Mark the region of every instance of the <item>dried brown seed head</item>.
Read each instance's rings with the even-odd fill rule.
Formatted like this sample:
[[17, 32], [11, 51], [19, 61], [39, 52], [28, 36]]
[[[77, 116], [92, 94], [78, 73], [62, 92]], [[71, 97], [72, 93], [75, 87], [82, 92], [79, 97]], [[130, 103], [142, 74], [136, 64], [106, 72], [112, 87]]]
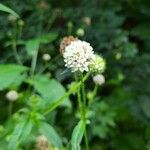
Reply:
[[8, 21], [10, 21], [12, 23], [16, 22], [17, 19], [18, 18], [10, 14], [8, 17]]
[[37, 140], [36, 146], [36, 150], [48, 150], [49, 145], [47, 139], [44, 135], [42, 135], [38, 137]]
[[78, 39], [78, 38], [71, 36], [67, 36], [69, 37], [65, 37], [61, 40], [60, 47], [60, 53], [63, 54], [65, 50], [66, 46], [70, 45], [71, 43], [71, 42], [79, 40]]
[[44, 10], [48, 9], [48, 5], [45, 0], [41, 0], [39, 4], [39, 8], [43, 10]]
[[55, 8], [53, 11], [54, 14], [57, 15], [61, 15], [61, 14], [63, 10], [60, 8]]

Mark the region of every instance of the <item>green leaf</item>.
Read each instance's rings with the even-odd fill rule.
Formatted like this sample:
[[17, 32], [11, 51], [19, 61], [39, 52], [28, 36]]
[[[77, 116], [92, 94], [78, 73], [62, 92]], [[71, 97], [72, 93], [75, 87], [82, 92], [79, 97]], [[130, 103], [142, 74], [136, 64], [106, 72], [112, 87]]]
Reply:
[[25, 123], [26, 119], [24, 122], [21, 122], [17, 124], [13, 132], [10, 140], [8, 146], [8, 150], [16, 150], [18, 146], [19, 142], [19, 139], [21, 135], [24, 128]]
[[41, 35], [41, 37], [39, 39], [40, 43], [45, 44], [47, 44], [53, 41], [57, 38], [58, 34], [54, 32], [52, 32], [47, 34]]
[[28, 55], [33, 56], [39, 48], [39, 45], [40, 43], [38, 39], [33, 39], [26, 42], [26, 50], [28, 54]]
[[94, 126], [93, 127], [92, 131], [94, 136], [97, 136], [103, 139], [106, 138], [106, 137], [108, 133], [109, 129], [106, 125], [100, 124]]
[[29, 40], [26, 42], [24, 42], [26, 46], [26, 50], [29, 55], [32, 56], [33, 56], [38, 49], [39, 49], [39, 45], [42, 44], [46, 44], [50, 43], [56, 39], [58, 35], [57, 33], [53, 32], [46, 34], [40, 36], [40, 37], [33, 39]]
[[13, 84], [17, 84], [16, 83], [18, 84], [19, 79], [21, 83], [23, 75], [22, 73], [26, 71], [27, 69], [28, 68], [23, 66], [11, 64], [6, 64], [4, 65], [0, 65], [0, 91], [6, 88], [7, 88]]
[[[34, 87], [37, 91], [38, 92], [39, 92], [42, 97], [43, 97], [44, 101], [42, 101], [42, 105], [45, 107], [49, 106], [49, 105], [54, 103], [58, 99], [66, 93], [65, 89], [57, 80], [53, 79], [50, 80], [50, 79], [43, 75], [38, 75], [33, 78], [34, 79], [29, 80], [29, 83], [34, 86]], [[67, 99], [63, 101], [62, 105], [65, 106], [70, 107], [71, 105], [71, 104], [68, 98], [65, 98]]]
[[41, 126], [41, 130], [42, 134], [44, 134], [47, 138], [49, 143], [54, 145], [55, 147], [60, 148], [62, 147], [62, 141], [60, 137], [53, 127], [50, 125], [46, 123], [42, 123]]
[[119, 138], [116, 138], [114, 141], [116, 146], [116, 150], [147, 150], [147, 148], [145, 148], [145, 142], [143, 137], [137, 133], [131, 133], [133, 132], [129, 133], [120, 134]]
[[145, 115], [149, 118], [150, 118], [150, 104], [149, 97], [148, 99], [145, 95], [145, 97], [142, 97], [141, 106], [142, 109]]
[[83, 137], [84, 131], [85, 129], [83, 121], [79, 121], [79, 122], [75, 127], [72, 134], [71, 140], [72, 150], [80, 150], [80, 144]]
[[130, 33], [132, 33], [130, 34], [139, 38], [139, 39], [146, 40], [150, 40], [150, 35], [149, 37], [150, 33], [150, 29], [149, 26], [150, 28], [150, 23], [144, 23], [146, 22], [142, 23], [136, 26], [132, 29]]
[[23, 142], [28, 139], [29, 134], [30, 135], [33, 125], [32, 121], [30, 119], [26, 124], [24, 128], [21, 136], [20, 141]]
[[[43, 115], [45, 115], [57, 108], [60, 104], [61, 105], [68, 96], [73, 93], [78, 89], [82, 82], [80, 81], [78, 82], [71, 87], [65, 94], [58, 99], [51, 105], [46, 109], [45, 109], [43, 113], [45, 114]], [[85, 75], [83, 79], [83, 81], [86, 81], [90, 74], [91, 73], [89, 73]]]
[[9, 13], [14, 16], [18, 18], [19, 18], [19, 15], [11, 9], [8, 7], [0, 3], [0, 11], [3, 11]]
[[132, 43], [126, 43], [123, 47], [123, 55], [126, 57], [133, 57], [137, 54], [138, 50], [136, 44]]

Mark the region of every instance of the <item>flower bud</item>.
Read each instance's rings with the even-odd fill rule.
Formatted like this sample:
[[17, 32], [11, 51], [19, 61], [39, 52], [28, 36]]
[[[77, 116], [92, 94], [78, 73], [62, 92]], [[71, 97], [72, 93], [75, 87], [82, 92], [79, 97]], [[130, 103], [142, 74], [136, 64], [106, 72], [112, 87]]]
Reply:
[[72, 28], [73, 26], [73, 24], [70, 20], [67, 24], [68, 29], [69, 28]]
[[23, 27], [24, 25], [24, 21], [23, 20], [19, 20], [18, 23], [19, 26]]
[[93, 98], [93, 92], [91, 91], [87, 93], [87, 97], [89, 100], [90, 102]]
[[80, 28], [76, 31], [76, 34], [79, 36], [84, 36], [85, 32], [84, 29]]
[[7, 34], [8, 37], [11, 38], [13, 37], [13, 35], [11, 31], [8, 31]]
[[52, 73], [51, 72], [47, 72], [46, 75], [49, 79], [50, 78], [52, 77]]
[[121, 53], [117, 53], [115, 56], [116, 60], [120, 60], [122, 56], [122, 54]]
[[85, 17], [81, 20], [88, 26], [92, 25], [91, 24], [91, 18], [89, 17]]
[[16, 91], [12, 90], [10, 91], [6, 94], [6, 98], [10, 101], [16, 101], [18, 98], [18, 93]]
[[42, 58], [44, 61], [48, 61], [52, 58], [51, 57], [49, 54], [45, 53], [46, 54], [43, 54]]
[[48, 5], [45, 0], [41, 0], [39, 4], [39, 8], [42, 10], [44, 10], [48, 9]]
[[94, 76], [93, 79], [94, 83], [98, 85], [103, 85], [105, 82], [105, 78], [102, 74], [98, 74]]
[[95, 55], [90, 65], [90, 70], [95, 73], [98, 74], [99, 72], [99, 74], [103, 73], [106, 67], [106, 63], [104, 59], [100, 56], [99, 55]]

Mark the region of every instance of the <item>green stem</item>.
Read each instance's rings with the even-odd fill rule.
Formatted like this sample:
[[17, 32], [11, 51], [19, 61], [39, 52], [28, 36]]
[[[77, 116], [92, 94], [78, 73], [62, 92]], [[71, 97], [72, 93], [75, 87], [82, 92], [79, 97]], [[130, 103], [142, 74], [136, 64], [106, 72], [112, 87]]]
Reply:
[[85, 88], [83, 77], [83, 74], [81, 74], [81, 89], [83, 101], [82, 110], [83, 113], [82, 114], [83, 122], [85, 127], [84, 136], [85, 143], [86, 147], [86, 150], [89, 150], [89, 146], [87, 133], [86, 122], [86, 101]]
[[12, 114], [13, 106], [13, 102], [10, 101], [9, 103], [8, 110], [8, 117], [10, 118]]
[[49, 21], [48, 22], [47, 29], [47, 33], [49, 31], [53, 24], [57, 16], [54, 12], [53, 14]]
[[83, 74], [81, 74], [81, 83], [82, 81], [81, 88], [82, 94], [83, 102], [84, 110], [86, 107], [86, 98], [85, 89], [85, 85], [83, 79]]
[[81, 115], [82, 117], [83, 115], [83, 111], [82, 106], [83, 108], [81, 99], [80, 86], [77, 91], [77, 95], [78, 99], [77, 97], [79, 107], [79, 111]]
[[[37, 62], [37, 59], [39, 50], [40, 42], [38, 46], [38, 47], [35, 52], [35, 53], [32, 58], [31, 67], [31, 73], [30, 71], [31, 78], [34, 74]], [[42, 29], [43, 21], [42, 23], [43, 17], [43, 13], [41, 10], [39, 18], [40, 20], [39, 27], [39, 31], [38, 35], [41, 36]]]
[[58, 107], [65, 99], [66, 98], [71, 94], [76, 91], [81, 84], [80, 82], [78, 83], [71, 88], [70, 90], [57, 100], [55, 101], [57, 102], [55, 102], [51, 105], [50, 106], [46, 111], [45, 110], [43, 114], [45, 115], [54, 110], [54, 108], [55, 110], [57, 106]]
[[15, 57], [18, 64], [22, 64], [22, 63], [19, 56], [17, 51], [17, 47], [16, 40], [13, 40], [12, 43], [12, 47], [14, 54]]
[[68, 35], [71, 35], [73, 26], [72, 22], [68, 22]]
[[[82, 114], [82, 103], [81, 99], [80, 86], [79, 87], [77, 91], [77, 97], [79, 110], [80, 114]], [[78, 77], [76, 73], [75, 76], [75, 81], [78, 82]]]
[[17, 34], [17, 25], [15, 22], [14, 26], [14, 30], [15, 29], [13, 38], [11, 39], [12, 41], [11, 40], [12, 44], [12, 48], [14, 55], [15, 58], [18, 64], [22, 64], [20, 57], [17, 51], [17, 39], [18, 41]]
[[[78, 90], [78, 89], [81, 85], [81, 81], [80, 81], [77, 83], [68, 90], [70, 91], [67, 92], [61, 97], [57, 100], [51, 105], [50, 106], [50, 107], [46, 109], [43, 113], [45, 115], [57, 108], [67, 97], [73, 93]], [[83, 81], [87, 80], [87, 78], [88, 78], [90, 73], [89, 73], [84, 76]]]
[[31, 70], [30, 75], [33, 76], [35, 71], [37, 61], [38, 51], [39, 47], [35, 52], [35, 54], [33, 56], [31, 64]]
[[23, 27], [22, 29], [22, 26], [19, 26], [18, 39], [21, 39], [22, 31]]
[[96, 96], [98, 88], [98, 85], [95, 85], [93, 92], [93, 98]]
[[90, 105], [94, 100], [95, 97], [97, 93], [98, 87], [98, 85], [95, 85], [94, 89], [92, 93], [92, 98], [89, 100], [88, 105], [89, 107]]

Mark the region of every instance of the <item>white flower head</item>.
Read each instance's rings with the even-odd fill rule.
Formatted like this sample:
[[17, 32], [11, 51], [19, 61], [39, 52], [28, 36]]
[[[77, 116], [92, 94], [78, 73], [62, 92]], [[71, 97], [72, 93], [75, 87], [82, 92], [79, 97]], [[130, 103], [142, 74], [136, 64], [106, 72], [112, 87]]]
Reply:
[[90, 44], [84, 41], [77, 40], [77, 41], [70, 42], [72, 43], [66, 47], [64, 52], [63, 54], [64, 60], [66, 64], [65, 65], [66, 67], [71, 68], [72, 72], [78, 71], [82, 72], [87, 71], [89, 71], [89, 66], [94, 56], [94, 52], [92, 46], [91, 48]]
[[102, 74], [98, 74], [94, 76], [93, 79], [94, 83], [98, 85], [103, 85], [105, 82], [105, 78]]
[[12, 90], [7, 93], [6, 94], [6, 98], [10, 101], [16, 101], [17, 100], [19, 95], [18, 94], [16, 91]]
[[42, 58], [44, 61], [48, 61], [52, 58], [51, 57], [49, 54], [45, 53], [46, 54], [43, 54]]

